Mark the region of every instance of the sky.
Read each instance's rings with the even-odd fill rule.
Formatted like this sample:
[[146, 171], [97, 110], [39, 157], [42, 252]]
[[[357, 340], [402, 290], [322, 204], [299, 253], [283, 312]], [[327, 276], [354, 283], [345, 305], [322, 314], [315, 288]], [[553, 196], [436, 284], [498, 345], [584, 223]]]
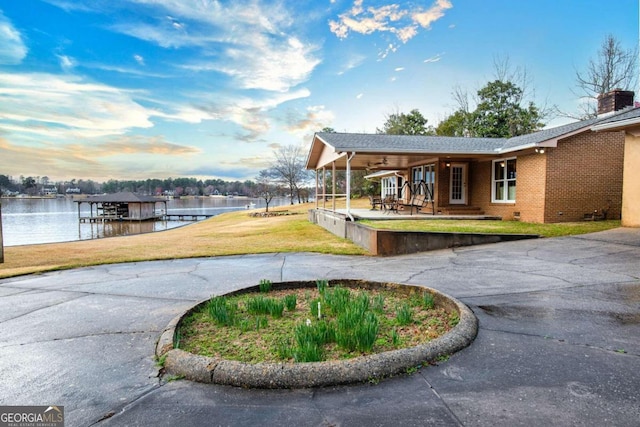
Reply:
[[[638, 0], [435, 0], [418, 1], [360, 0], [19, 0], [0, 0], [0, 175], [48, 177], [52, 180], [89, 179], [97, 181], [179, 177], [215, 178], [245, 181], [269, 166], [279, 146], [310, 145], [314, 133], [328, 126], [339, 132], [376, 133], [390, 114], [418, 109], [434, 127], [457, 108], [451, 93], [458, 87], [473, 93], [495, 77], [495, 63], [507, 60], [513, 70], [526, 70], [531, 99], [539, 105], [555, 106], [564, 111], [577, 111], [580, 101], [575, 88], [575, 71], [584, 70], [607, 34], [614, 35], [626, 49], [638, 45]], [[568, 119], [552, 118], [548, 126], [561, 124]]]

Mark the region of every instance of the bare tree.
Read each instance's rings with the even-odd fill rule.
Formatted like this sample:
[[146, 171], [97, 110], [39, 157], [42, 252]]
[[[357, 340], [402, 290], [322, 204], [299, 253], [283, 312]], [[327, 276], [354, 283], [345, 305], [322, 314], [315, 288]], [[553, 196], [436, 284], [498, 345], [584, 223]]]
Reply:
[[287, 146], [283, 146], [274, 151], [275, 159], [271, 167], [271, 173], [275, 176], [288, 188], [290, 195], [290, 201], [293, 206], [295, 196], [300, 204], [301, 198], [300, 190], [303, 183], [309, 179], [309, 174], [305, 167], [306, 152], [301, 145], [291, 145]]
[[590, 59], [586, 68], [583, 72], [576, 71], [576, 83], [577, 89], [576, 94], [585, 100], [581, 107], [580, 118], [597, 117], [597, 101], [598, 96], [609, 92], [615, 89], [633, 90], [638, 83], [637, 66], [637, 48], [625, 50], [619, 41], [612, 34], [606, 35], [595, 58]]
[[265, 212], [269, 212], [269, 205], [274, 197], [279, 194], [280, 190], [277, 184], [277, 180], [273, 173], [273, 170], [267, 169], [260, 171], [257, 178], [256, 178], [259, 196], [265, 201], [266, 207]]

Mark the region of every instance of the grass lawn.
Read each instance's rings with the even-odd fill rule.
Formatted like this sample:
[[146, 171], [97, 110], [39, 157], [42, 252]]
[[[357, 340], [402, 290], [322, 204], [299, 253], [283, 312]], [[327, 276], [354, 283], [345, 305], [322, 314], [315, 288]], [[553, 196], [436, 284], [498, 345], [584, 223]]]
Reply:
[[0, 279], [25, 274], [87, 266], [126, 262], [229, 255], [286, 252], [310, 252], [355, 255], [366, 255], [366, 251], [348, 240], [339, 238], [322, 228], [309, 222], [307, 214], [314, 204], [302, 204], [293, 206], [274, 208], [269, 211], [288, 211], [291, 215], [264, 218], [260, 217], [250, 217], [247, 210], [227, 213], [182, 227], [154, 233], [72, 242], [4, 247], [4, 263], [0, 264]]
[[555, 237], [589, 233], [607, 230], [620, 227], [620, 220], [574, 222], [550, 224], [539, 224], [514, 221], [468, 220], [363, 220], [362, 223], [374, 228], [391, 230], [414, 231], [464, 232], [475, 233], [520, 234], [533, 234], [545, 237]]
[[[272, 209], [272, 211], [287, 211], [292, 214], [273, 217], [252, 217], [245, 211], [227, 213], [183, 227], [155, 233], [72, 242], [4, 247], [4, 263], [0, 264], [0, 278], [86, 266], [126, 262], [231, 255], [284, 252], [309, 252], [354, 255], [367, 255], [366, 251], [349, 240], [337, 237], [319, 226], [309, 223], [307, 213], [315, 204], [310, 203]], [[399, 221], [369, 221], [363, 222], [374, 227], [402, 230], [418, 230], [431, 231], [517, 233], [538, 234], [547, 237], [594, 232], [621, 226], [619, 221], [586, 222], [558, 224], [531, 224], [507, 221], [441, 221], [437, 220], [415, 221]], [[369, 207], [367, 198], [352, 201], [352, 207]], [[336, 206], [344, 208], [344, 200]]]

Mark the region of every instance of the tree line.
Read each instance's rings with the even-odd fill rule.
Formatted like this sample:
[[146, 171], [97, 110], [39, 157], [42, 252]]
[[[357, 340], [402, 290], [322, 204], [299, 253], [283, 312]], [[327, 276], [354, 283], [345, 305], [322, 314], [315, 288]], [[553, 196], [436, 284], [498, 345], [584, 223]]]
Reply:
[[17, 179], [0, 174], [0, 194], [7, 196], [21, 194], [35, 195], [52, 194], [101, 194], [106, 193], [129, 192], [146, 195], [197, 196], [220, 195], [245, 195], [254, 197], [258, 195], [257, 183], [251, 180], [239, 181], [227, 181], [220, 179], [174, 178], [135, 180], [109, 180], [105, 182], [97, 182], [92, 180], [74, 179], [66, 181], [53, 182], [47, 177], [27, 177], [21, 176]]

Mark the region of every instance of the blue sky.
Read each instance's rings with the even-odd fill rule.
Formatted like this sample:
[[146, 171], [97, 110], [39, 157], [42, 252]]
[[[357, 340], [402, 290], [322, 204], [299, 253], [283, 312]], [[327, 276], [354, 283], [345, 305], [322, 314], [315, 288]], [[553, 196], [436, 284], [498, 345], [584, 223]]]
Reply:
[[638, 44], [638, 2], [634, 0], [428, 0], [424, 1], [350, 0], [263, 0], [241, 1], [185, 0], [0, 0], [0, 175], [48, 176], [54, 180], [78, 178], [98, 180], [161, 178], [182, 176], [236, 180], [252, 179], [267, 166], [278, 146], [310, 143], [313, 133], [327, 127], [346, 132], [376, 132], [389, 114], [418, 108], [433, 126], [455, 109], [451, 94], [456, 85], [473, 92], [493, 78], [494, 58], [508, 58], [512, 66], [525, 68], [531, 80], [532, 98], [540, 104], [556, 105], [566, 111], [576, 111], [581, 100], [574, 94], [576, 70], [584, 69], [607, 34], [612, 34], [628, 49]]

